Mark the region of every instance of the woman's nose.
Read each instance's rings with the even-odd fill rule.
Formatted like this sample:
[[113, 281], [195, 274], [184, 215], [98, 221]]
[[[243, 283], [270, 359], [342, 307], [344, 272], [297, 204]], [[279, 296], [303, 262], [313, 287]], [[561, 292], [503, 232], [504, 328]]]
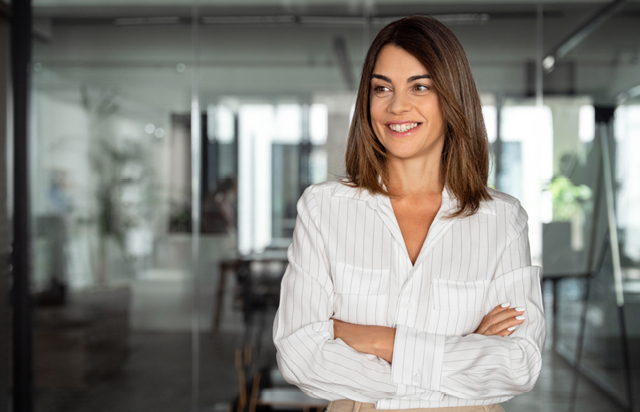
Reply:
[[395, 114], [401, 114], [410, 111], [411, 107], [411, 103], [407, 96], [403, 96], [402, 94], [395, 94], [388, 107], [388, 112]]

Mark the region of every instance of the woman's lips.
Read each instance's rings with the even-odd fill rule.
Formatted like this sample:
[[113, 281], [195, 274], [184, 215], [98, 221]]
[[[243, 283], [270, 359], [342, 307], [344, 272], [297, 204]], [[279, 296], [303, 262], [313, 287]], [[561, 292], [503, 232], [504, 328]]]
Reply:
[[[395, 137], [404, 137], [412, 135], [414, 133], [421, 127], [422, 123], [414, 122], [407, 122], [405, 123], [389, 123], [385, 125], [388, 131]], [[412, 125], [415, 124], [417, 125], [408, 130], [404, 131], [397, 131], [392, 129], [391, 126], [394, 126], [394, 128], [402, 130], [399, 126], [406, 125]]]

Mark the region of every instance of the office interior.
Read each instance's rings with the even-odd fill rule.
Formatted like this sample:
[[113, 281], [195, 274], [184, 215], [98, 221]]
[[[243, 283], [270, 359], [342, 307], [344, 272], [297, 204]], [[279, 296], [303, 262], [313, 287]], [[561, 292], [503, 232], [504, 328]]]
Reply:
[[[0, 409], [38, 412], [323, 411], [327, 403], [307, 397], [278, 375], [270, 331], [296, 215], [296, 201], [308, 185], [344, 177], [344, 151], [364, 56], [375, 34], [390, 21], [415, 13], [432, 15], [452, 29], [466, 50], [481, 96], [486, 127], [492, 150], [491, 186], [519, 198], [528, 213], [532, 260], [543, 267], [543, 291], [548, 327], [543, 370], [534, 390], [502, 405], [506, 411], [640, 411], [640, 47], [640, 2], [615, 0], [448, 0], [32, 0], [27, 14], [15, 11], [27, 2], [0, 0], [0, 190], [7, 201], [0, 204], [3, 253], [27, 251], [28, 267], [3, 263], [0, 347], [3, 352]], [[30, 58], [18, 57], [11, 35], [28, 15]], [[28, 62], [28, 87], [12, 78], [12, 58]], [[27, 101], [21, 129], [17, 102]], [[22, 215], [31, 225], [12, 225]], [[23, 342], [29, 350], [17, 350], [15, 342]]]

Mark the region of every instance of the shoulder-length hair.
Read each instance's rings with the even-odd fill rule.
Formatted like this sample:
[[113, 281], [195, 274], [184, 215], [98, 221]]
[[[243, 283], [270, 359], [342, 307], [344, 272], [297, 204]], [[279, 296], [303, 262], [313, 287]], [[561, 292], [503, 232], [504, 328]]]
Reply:
[[371, 80], [377, 57], [383, 47], [390, 44], [403, 49], [418, 59], [425, 67], [433, 80], [434, 88], [439, 97], [443, 117], [445, 138], [441, 161], [441, 173], [448, 190], [458, 199], [458, 209], [451, 213], [450, 217], [474, 214], [479, 208], [481, 201], [492, 199], [487, 190], [487, 182], [489, 171], [489, 147], [478, 93], [465, 52], [454, 34], [442, 23], [431, 17], [415, 15], [391, 23], [382, 29], [374, 40], [366, 56], [360, 82], [354, 114], [349, 133], [346, 154], [346, 164], [347, 184], [367, 190], [371, 193], [396, 196], [385, 189], [388, 185], [388, 171], [386, 165], [386, 150], [376, 136], [371, 125], [370, 108]]

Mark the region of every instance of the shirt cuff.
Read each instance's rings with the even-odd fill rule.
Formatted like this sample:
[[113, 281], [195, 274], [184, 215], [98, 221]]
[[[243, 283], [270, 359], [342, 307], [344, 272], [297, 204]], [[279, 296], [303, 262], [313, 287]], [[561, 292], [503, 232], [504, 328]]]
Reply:
[[329, 340], [333, 340], [335, 339], [334, 330], [334, 323], [333, 319], [330, 319], [329, 322]]
[[391, 375], [392, 382], [399, 385], [415, 386], [435, 392], [439, 392], [440, 388], [445, 341], [445, 336], [424, 332], [402, 325], [396, 326]]

